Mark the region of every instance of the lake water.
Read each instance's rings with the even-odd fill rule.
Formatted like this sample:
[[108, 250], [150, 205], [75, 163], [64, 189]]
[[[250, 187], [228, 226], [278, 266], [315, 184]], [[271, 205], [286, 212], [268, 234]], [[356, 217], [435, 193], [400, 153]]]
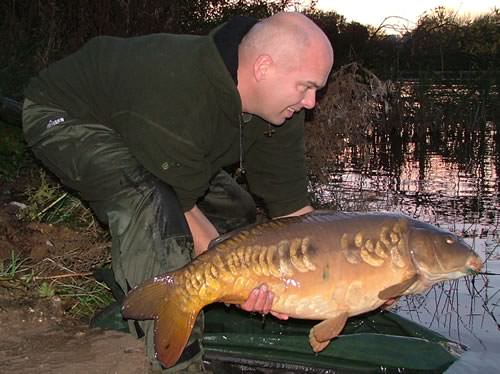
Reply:
[[[486, 260], [485, 270], [496, 275], [480, 275], [442, 284], [434, 287], [425, 295], [401, 299], [396, 308], [399, 314], [416, 321], [468, 347], [468, 351], [447, 372], [455, 373], [500, 372], [500, 253], [499, 238], [500, 202], [499, 198], [500, 174], [500, 162], [497, 133], [494, 122], [485, 121], [479, 128], [462, 131], [469, 133], [458, 141], [456, 136], [434, 139], [429, 133], [420, 138], [420, 144], [415, 141], [394, 145], [394, 136], [383, 136], [373, 141], [370, 159], [361, 160], [355, 152], [344, 152], [332, 168], [331, 178], [328, 183], [321, 185], [321, 203], [327, 205], [334, 200], [341, 209], [371, 211], [387, 211], [400, 212], [447, 229], [462, 236]], [[438, 141], [439, 147], [432, 143]]]

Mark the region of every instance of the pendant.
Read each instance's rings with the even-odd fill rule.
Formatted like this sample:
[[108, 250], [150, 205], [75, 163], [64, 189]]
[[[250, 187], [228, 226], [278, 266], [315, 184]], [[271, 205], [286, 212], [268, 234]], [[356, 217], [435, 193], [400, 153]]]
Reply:
[[238, 167], [235, 172], [235, 173], [234, 177], [237, 183], [241, 184], [245, 184], [246, 182], [246, 170], [242, 167]]

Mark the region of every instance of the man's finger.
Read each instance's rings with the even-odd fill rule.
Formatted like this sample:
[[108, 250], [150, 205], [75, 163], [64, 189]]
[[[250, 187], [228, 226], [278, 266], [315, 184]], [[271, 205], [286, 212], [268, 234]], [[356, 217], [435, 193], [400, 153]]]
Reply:
[[255, 310], [255, 305], [259, 295], [259, 290], [260, 289], [256, 288], [251, 291], [251, 292], [248, 298], [244, 303], [240, 305], [241, 309], [245, 310], [246, 311], [250, 311], [250, 312]]
[[258, 295], [255, 302], [253, 310], [254, 311], [261, 313], [263, 313], [265, 306], [266, 308], [267, 298], [267, 286], [263, 285], [258, 289]]
[[266, 295], [266, 298], [265, 298], [263, 307], [261, 311], [264, 315], [265, 314], [269, 313], [272, 307], [274, 296], [275, 295], [271, 292], [268, 292], [264, 295]]
[[290, 317], [286, 314], [280, 313], [278, 312], [270, 311], [271, 314], [277, 318], [282, 320], [286, 320]]

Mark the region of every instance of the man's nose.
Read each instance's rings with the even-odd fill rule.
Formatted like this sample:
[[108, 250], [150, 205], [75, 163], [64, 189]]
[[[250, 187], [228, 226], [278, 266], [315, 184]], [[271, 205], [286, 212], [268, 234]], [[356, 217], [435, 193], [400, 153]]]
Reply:
[[316, 100], [316, 91], [314, 90], [308, 90], [305, 95], [302, 101], [302, 103], [303, 107], [307, 109], [311, 109], [315, 106]]

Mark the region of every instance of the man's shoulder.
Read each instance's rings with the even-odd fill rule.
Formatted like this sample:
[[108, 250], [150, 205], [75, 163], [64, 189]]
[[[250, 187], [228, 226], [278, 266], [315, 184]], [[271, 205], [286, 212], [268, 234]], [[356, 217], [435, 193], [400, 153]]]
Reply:
[[168, 54], [172, 58], [182, 58], [183, 55], [195, 52], [206, 45], [212, 43], [211, 38], [205, 36], [181, 34], [158, 33], [139, 36], [127, 37], [121, 37], [105, 35], [96, 36], [88, 40], [80, 51], [84, 53], [97, 54], [106, 56], [108, 54], [123, 54], [137, 57], [138, 58], [148, 56], [164, 56]]

